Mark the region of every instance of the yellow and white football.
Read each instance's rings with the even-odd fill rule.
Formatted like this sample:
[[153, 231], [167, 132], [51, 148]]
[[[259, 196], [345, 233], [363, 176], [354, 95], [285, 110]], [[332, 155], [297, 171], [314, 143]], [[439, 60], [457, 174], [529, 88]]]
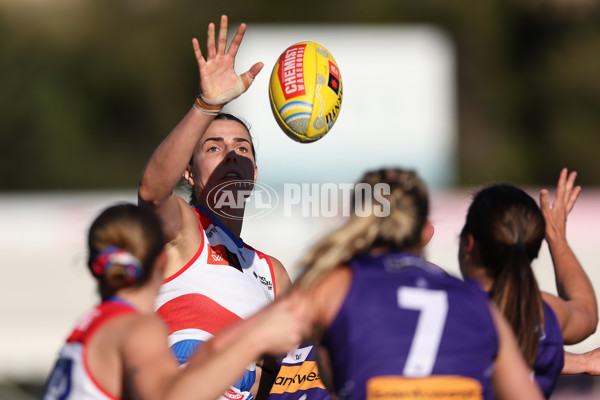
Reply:
[[343, 96], [341, 75], [337, 64], [330, 52], [324, 47], [318, 43], [309, 41], [295, 44], [289, 47], [281, 54], [274, 67], [270, 78], [269, 91], [269, 97], [272, 111], [279, 126], [291, 139], [303, 143], [314, 142], [321, 138], [331, 130], [339, 114]]

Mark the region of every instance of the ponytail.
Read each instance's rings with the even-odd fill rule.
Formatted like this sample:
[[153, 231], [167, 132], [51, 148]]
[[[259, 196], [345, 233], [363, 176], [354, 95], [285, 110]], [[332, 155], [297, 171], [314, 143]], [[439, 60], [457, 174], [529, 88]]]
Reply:
[[512, 327], [517, 338], [522, 355], [529, 366], [533, 367], [536, 360], [540, 334], [538, 328], [544, 324], [544, 315], [541, 294], [527, 255], [525, 246], [519, 243], [509, 246], [505, 267], [501, 269], [492, 286], [490, 296]]
[[533, 367], [536, 358], [540, 335], [544, 322], [544, 308], [541, 294], [531, 264], [537, 256], [545, 234], [545, 220], [535, 200], [523, 191], [511, 185], [491, 185], [476, 194], [468, 210], [466, 221], [461, 234], [461, 240], [466, 239], [467, 235], [472, 235], [474, 242], [473, 258], [476, 266], [482, 268], [493, 283], [490, 293], [492, 299], [512, 327], [523, 355], [529, 366]]

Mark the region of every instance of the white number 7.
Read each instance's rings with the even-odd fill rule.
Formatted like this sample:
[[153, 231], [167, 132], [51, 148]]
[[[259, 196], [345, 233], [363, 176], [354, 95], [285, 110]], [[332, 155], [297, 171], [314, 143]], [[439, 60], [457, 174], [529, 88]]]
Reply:
[[403, 376], [416, 377], [430, 375], [434, 365], [444, 328], [448, 310], [447, 292], [440, 290], [431, 290], [422, 288], [410, 287], [399, 287], [397, 294], [398, 304], [400, 308], [415, 310], [421, 311], [420, 313], [410, 349], [403, 372]]

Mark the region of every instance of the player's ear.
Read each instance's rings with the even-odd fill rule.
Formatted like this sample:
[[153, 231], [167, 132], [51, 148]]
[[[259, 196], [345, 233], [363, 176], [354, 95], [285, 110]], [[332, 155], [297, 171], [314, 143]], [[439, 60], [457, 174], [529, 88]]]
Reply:
[[190, 165], [188, 165], [185, 170], [183, 174], [183, 177], [186, 182], [191, 186], [194, 186], [194, 181], [192, 173], [190, 167]]
[[466, 239], [464, 242], [464, 250], [466, 254], [470, 254], [473, 250], [475, 241], [473, 236], [472, 234], [468, 234], [466, 237]]
[[429, 219], [427, 219], [422, 229], [421, 234], [421, 246], [424, 247], [429, 243], [433, 236], [435, 230], [434, 227]]

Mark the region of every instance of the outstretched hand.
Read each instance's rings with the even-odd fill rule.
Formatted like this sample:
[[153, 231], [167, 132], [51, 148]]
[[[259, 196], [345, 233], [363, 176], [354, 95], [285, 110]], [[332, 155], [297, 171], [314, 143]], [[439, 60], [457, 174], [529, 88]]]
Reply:
[[227, 38], [228, 20], [227, 15], [222, 15], [220, 23], [218, 37], [215, 43], [215, 23], [210, 23], [208, 27], [207, 42], [207, 54], [204, 58], [198, 41], [195, 37], [192, 42], [199, 68], [200, 82], [200, 100], [209, 105], [221, 106], [236, 98], [246, 91], [262, 68], [264, 63], [256, 63], [247, 71], [238, 76], [234, 69], [236, 56], [246, 30], [246, 24], [240, 25], [228, 48], [227, 47]]
[[597, 301], [592, 283], [567, 242], [566, 235], [566, 222], [568, 214], [572, 210], [581, 190], [581, 186], [575, 186], [576, 171], [569, 172], [565, 167], [560, 173], [554, 201], [551, 207], [549, 192], [545, 189], [540, 192], [540, 205], [546, 224], [546, 240], [553, 263], [558, 297], [548, 293], [543, 293], [544, 299], [552, 308], [561, 326], [563, 339], [565, 344], [575, 344], [585, 339], [595, 331], [598, 324], [598, 314]]
[[550, 203], [550, 195], [547, 189], [540, 190], [540, 202], [541, 208], [546, 224], [546, 240], [552, 240], [562, 238], [566, 238], [566, 223], [567, 217], [573, 208], [576, 201], [581, 191], [581, 187], [574, 184], [577, 174], [574, 170], [568, 173], [568, 171], [565, 167], [561, 171], [558, 182], [554, 201], [552, 205]]

